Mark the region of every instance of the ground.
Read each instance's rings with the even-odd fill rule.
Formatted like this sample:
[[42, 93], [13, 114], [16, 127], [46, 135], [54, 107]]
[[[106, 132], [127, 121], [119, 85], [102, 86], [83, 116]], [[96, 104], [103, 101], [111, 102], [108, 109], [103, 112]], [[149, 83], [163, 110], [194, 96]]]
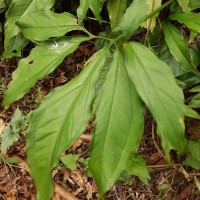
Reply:
[[[151, 179], [148, 186], [144, 184], [136, 177], [130, 177], [126, 182], [118, 181], [105, 196], [105, 200], [158, 200], [162, 199], [171, 200], [200, 200], [200, 194], [195, 183], [195, 178], [200, 178], [200, 172], [188, 167], [181, 165], [181, 161], [185, 158], [185, 154], [180, 159], [175, 152], [171, 152], [172, 165], [167, 164], [163, 156], [162, 149], [159, 144], [159, 140], [155, 132], [154, 127], [155, 126], [150, 114], [146, 110], [145, 123], [145, 127], [143, 136], [138, 154], [143, 156], [146, 159], [150, 172]], [[93, 43], [83, 43], [74, 53], [67, 57], [59, 67], [52, 73], [43, 79], [38, 81], [37, 83], [26, 96], [11, 105], [7, 111], [1, 106], [0, 125], [0, 134], [4, 125], [9, 124], [13, 114], [18, 106], [25, 116], [32, 110], [36, 109], [45, 95], [49, 93], [52, 89], [69, 81], [79, 73], [83, 67], [86, 60], [95, 52]], [[2, 156], [7, 157], [12, 157], [20, 159], [20, 163], [12, 164], [3, 159], [0, 165], [0, 200], [32, 200], [36, 199], [36, 189], [33, 181], [30, 175], [26, 159], [25, 139], [26, 131], [21, 134], [20, 139]], [[96, 200], [98, 197], [98, 192], [93, 178], [87, 176], [86, 168], [81, 163], [77, 163], [77, 170], [71, 170], [60, 164], [60, 167], [53, 170], [52, 174], [55, 185], [55, 193], [52, 200], [61, 200], [59, 199], [73, 200], [77, 199], [84, 200]], [[12, 78], [12, 73], [16, 68], [18, 59], [13, 59], [0, 61], [0, 100], [2, 103], [3, 97], [3, 92]], [[78, 157], [87, 158], [90, 145], [90, 137], [93, 127], [91, 122], [84, 133], [72, 146], [66, 153], [78, 154]], [[192, 138], [199, 137], [200, 129], [200, 122], [196, 120], [191, 120], [186, 122], [186, 136]], [[24, 55], [29, 54], [25, 50]]]

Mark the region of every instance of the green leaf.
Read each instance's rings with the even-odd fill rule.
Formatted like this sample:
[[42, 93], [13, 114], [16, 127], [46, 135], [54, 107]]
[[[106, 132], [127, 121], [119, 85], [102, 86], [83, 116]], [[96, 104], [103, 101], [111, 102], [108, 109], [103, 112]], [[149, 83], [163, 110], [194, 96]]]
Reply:
[[197, 35], [198, 35], [198, 32], [192, 30], [190, 33], [189, 39], [189, 43], [192, 43]]
[[75, 140], [82, 134], [91, 116], [92, 110], [92, 106], [96, 93], [96, 84], [101, 70], [105, 62], [108, 50], [104, 48], [91, 57], [82, 71], [78, 76], [65, 85], [55, 89], [48, 95], [44, 99], [37, 110], [32, 112], [29, 119], [30, 123], [27, 134], [27, 152], [29, 165], [32, 177], [34, 178], [37, 188], [37, 192], [38, 200], [45, 200], [49, 199], [53, 193], [53, 185], [51, 179], [51, 170], [57, 163], [61, 153], [70, 147]]
[[8, 49], [13, 52], [17, 51], [18, 49], [19, 51], [23, 48], [28, 44], [28, 40], [23, 36], [21, 32], [20, 33], [10, 39], [8, 46]]
[[179, 13], [173, 14], [169, 17], [171, 18], [169, 19], [176, 20], [181, 23], [185, 24], [188, 28], [199, 33], [200, 33], [200, 13], [195, 13], [189, 12], [191, 13]]
[[200, 92], [200, 86], [197, 86], [189, 90], [191, 92]]
[[180, 64], [182, 63], [177, 62], [173, 56], [170, 52], [168, 47], [167, 46], [165, 42], [159, 49], [159, 58], [165, 62], [169, 66], [173, 73], [175, 77], [182, 75], [188, 71], [187, 69]]
[[92, 11], [93, 12], [96, 19], [101, 23], [102, 19], [100, 14], [102, 7], [101, 0], [91, 0], [90, 2], [90, 6], [89, 6]]
[[133, 156], [129, 161], [127, 165], [127, 168], [126, 169], [128, 173], [139, 177], [140, 180], [147, 185], [148, 185], [148, 179], [150, 179], [149, 172], [149, 170], [144, 159], [140, 156]]
[[196, 70], [196, 68], [192, 65], [192, 61], [190, 55], [188, 51], [188, 46], [184, 37], [180, 31], [171, 24], [167, 22], [163, 22], [163, 29], [165, 37], [166, 42], [171, 53], [177, 61], [181, 63], [186, 69], [198, 75], [200, 75], [200, 72]]
[[13, 102], [17, 100], [27, 93], [30, 89], [30, 88], [34, 86], [36, 82], [39, 78], [42, 78], [47, 75], [51, 72], [62, 62], [65, 57], [71, 53], [76, 50], [80, 43], [88, 39], [87, 37], [75, 37], [67, 38], [63, 37], [58, 39], [53, 40], [49, 40], [45, 42], [40, 44], [34, 48], [32, 50], [29, 56], [25, 58], [20, 60], [18, 66], [16, 70], [13, 74], [13, 81], [9, 84], [8, 89], [4, 94], [4, 98], [3, 105], [7, 107]]
[[79, 155], [73, 154], [67, 154], [69, 155], [65, 155], [61, 157], [60, 158], [64, 165], [71, 170], [75, 170], [77, 168], [76, 163], [79, 157], [77, 156]]
[[59, 14], [54, 12], [50, 10], [45, 10], [47, 11], [40, 11], [28, 14], [20, 19], [21, 20], [18, 20], [16, 24], [19, 26], [22, 32], [25, 37], [31, 40], [42, 41], [46, 40], [52, 37], [59, 37], [63, 36], [68, 32], [75, 29], [80, 29], [81, 27], [77, 24], [75, 16], [71, 14], [66, 12]]
[[5, 162], [9, 163], [10, 164], [14, 164], [19, 163], [22, 161], [20, 159], [13, 157], [7, 157], [6, 159], [5, 157]]
[[90, 5], [91, 0], [80, 0], [80, 4], [77, 10], [77, 15], [79, 20], [82, 21], [83, 21], [86, 15]]
[[187, 104], [192, 108], [200, 108], [200, 99], [193, 99]]
[[12, 1], [13, 0], [3, 0], [6, 4], [7, 6], [11, 6], [10, 5]]
[[177, 0], [183, 11], [184, 12], [190, 12], [189, 4], [189, 0]]
[[198, 0], [190, 0], [189, 5], [189, 7], [192, 9], [190, 10], [194, 10], [200, 8], [200, 1]]
[[6, 8], [6, 5], [4, 0], [0, 0], [0, 9], [5, 8]]
[[124, 62], [124, 56], [117, 50], [114, 55], [113, 61], [110, 66], [110, 69], [97, 101], [97, 106], [95, 112], [96, 116], [95, 129], [90, 153], [89, 168], [95, 178], [99, 191], [101, 197], [113, 184], [114, 184], [126, 167], [131, 154], [136, 152], [140, 144], [140, 141], [143, 128], [143, 113], [144, 107], [133, 85], [129, 79]]
[[[188, 104], [191, 108], [200, 108], [200, 93], [199, 93], [194, 96], [192, 98]], [[198, 90], [198, 88], [195, 89]]]
[[197, 68], [200, 64], [200, 55], [199, 57], [200, 53], [200, 48], [198, 44], [196, 44], [192, 45], [192, 46], [189, 50], [190, 55], [192, 60], [193, 65]]
[[107, 3], [107, 8], [111, 24], [112, 29], [114, 29], [119, 23], [120, 22], [126, 8], [126, 6], [127, 0], [108, 0]]
[[176, 78], [178, 79], [178, 80], [184, 83], [184, 86], [182, 86], [183, 89], [191, 87], [199, 83], [200, 83], [200, 77], [195, 74], [191, 72], [189, 72], [187, 73], [182, 75]]
[[3, 11], [4, 13], [5, 8], [6, 10], [6, 5], [4, 1], [5, 0], [0, 0], [0, 15]]
[[185, 115], [188, 117], [196, 119], [200, 119], [200, 115], [189, 106], [185, 105], [185, 109], [186, 111]]
[[200, 139], [196, 141], [192, 141], [190, 140], [188, 144], [188, 149], [190, 153], [190, 155], [184, 162], [184, 164], [188, 165], [194, 168], [199, 170], [200, 168]]
[[130, 38], [130, 37], [139, 26], [141, 25], [145, 18], [147, 14], [149, 7], [147, 4], [146, 0], [134, 0], [131, 4], [127, 9], [124, 15], [123, 16], [121, 21], [114, 31], [122, 31], [124, 35], [126, 38]]
[[16, 23], [22, 16], [24, 16], [29, 13], [34, 12], [41, 10], [49, 10], [53, 5], [55, 1], [56, 0], [40, 0], [42, 1], [34, 0], [25, 0], [27, 1], [21, 0], [12, 0], [12, 1], [7, 12], [6, 17], [5, 28], [4, 26], [5, 32], [4, 48], [5, 50], [3, 56], [7, 58], [14, 56], [20, 56], [21, 54], [20, 49], [16, 49], [16, 53], [11, 51], [14, 51], [8, 47], [12, 46], [9, 44], [11, 39], [14, 37], [18, 37], [17, 36], [20, 32], [20, 30]]
[[149, 109], [157, 123], [157, 132], [161, 140], [162, 145], [164, 149], [166, 157], [168, 161], [170, 160], [169, 155], [170, 150], [173, 149], [177, 150], [180, 155], [185, 151], [186, 141], [184, 134], [184, 114], [185, 116], [184, 98], [182, 90], [177, 85], [172, 73], [167, 65], [162, 61], [155, 56], [149, 49], [144, 46], [140, 44], [134, 43], [128, 43], [124, 45], [124, 49], [126, 54], [126, 65], [128, 69], [129, 76], [135, 86], [138, 93]]

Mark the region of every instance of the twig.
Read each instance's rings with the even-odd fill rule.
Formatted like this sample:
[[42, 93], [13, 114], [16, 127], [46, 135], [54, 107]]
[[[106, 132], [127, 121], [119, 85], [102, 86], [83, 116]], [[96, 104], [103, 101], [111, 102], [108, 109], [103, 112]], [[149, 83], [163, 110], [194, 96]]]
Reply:
[[91, 140], [91, 135], [86, 134], [82, 134], [80, 137], [80, 139], [86, 141], [86, 142], [90, 142]]
[[164, 159], [165, 161], [165, 156], [164, 155], [157, 144], [155, 140], [155, 133], [154, 122], [152, 122], [152, 139], [155, 146], [159, 153]]
[[162, 165], [150, 165], [146, 167], [151, 168], [168, 168], [175, 167], [179, 167], [182, 165], [180, 164], [174, 164], [170, 165], [164, 164]]
[[79, 199], [74, 196], [68, 191], [56, 183], [55, 184], [55, 192], [60, 195], [60, 196], [66, 200], [77, 200]]
[[[149, 34], [152, 22], [153, 18], [153, 15], [150, 19], [147, 29], [147, 34], [146, 32], [144, 44], [146, 46], [147, 39]], [[150, 11], [154, 11], [155, 5], [155, 0], [153, 0], [152, 5], [152, 10]]]
[[[55, 193], [56, 193], [58, 194], [66, 200], [79, 200], [67, 190], [56, 183], [54, 183], [55, 187]], [[27, 161], [24, 160], [17, 156], [12, 156], [14, 157], [21, 161], [21, 165], [23, 165], [25, 170], [28, 170], [26, 171], [30, 172]]]
[[150, 18], [154, 15], [156, 14], [168, 6], [175, 1], [173, 0], [169, 0], [169, 1], [165, 3], [159, 7], [155, 9], [155, 10], [146, 16], [144, 20], [145, 21]]

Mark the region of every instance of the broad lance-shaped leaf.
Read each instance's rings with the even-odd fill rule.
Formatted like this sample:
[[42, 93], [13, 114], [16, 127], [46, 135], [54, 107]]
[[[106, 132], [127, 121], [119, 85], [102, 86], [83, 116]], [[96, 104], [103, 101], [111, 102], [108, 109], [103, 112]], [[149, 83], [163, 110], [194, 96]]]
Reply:
[[23, 17], [22, 16], [18, 22], [16, 23], [20, 28], [22, 32], [25, 37], [31, 40], [42, 41], [49, 39], [51, 37], [59, 37], [63, 36], [68, 32], [71, 30], [77, 29], [81, 29], [81, 28], [77, 23], [77, 19], [71, 14], [66, 12], [59, 14], [54, 12], [50, 10], [45, 10], [47, 11], [40, 11], [28, 14]]
[[163, 29], [165, 37], [166, 42], [169, 49], [171, 53], [177, 61], [181, 63], [187, 70], [191, 71], [196, 74], [200, 76], [200, 72], [196, 70], [195, 66], [193, 66], [192, 61], [192, 60], [188, 51], [188, 46], [184, 37], [180, 31], [171, 24], [165, 21], [162, 25], [163, 25]]
[[123, 15], [126, 8], [127, 0], [108, 0], [107, 3], [107, 7], [110, 20], [112, 28], [115, 28], [116, 25], [118, 25]]
[[96, 19], [101, 23], [102, 19], [101, 18], [100, 11], [101, 13], [102, 5], [101, 0], [91, 0], [90, 2], [90, 6], [89, 6], [93, 13]]
[[121, 21], [114, 31], [122, 31], [126, 38], [130, 38], [130, 37], [139, 26], [141, 25], [145, 18], [147, 14], [149, 7], [146, 1], [147, 0], [134, 0], [131, 4], [127, 9]]
[[177, 0], [183, 11], [184, 12], [190, 12], [189, 4], [189, 0]]
[[184, 114], [185, 116], [184, 98], [182, 90], [177, 85], [172, 73], [167, 65], [162, 61], [156, 57], [156, 55], [147, 48], [142, 45], [135, 43], [128, 43], [124, 45], [126, 57], [126, 66], [128, 70], [129, 76], [135, 86], [138, 93], [149, 109], [157, 123], [157, 132], [161, 139], [161, 142], [165, 152], [168, 162], [169, 160], [169, 151], [173, 149], [177, 150], [180, 155], [185, 151], [186, 141], [184, 134]]
[[170, 16], [170, 19], [179, 21], [181, 23], [185, 24], [188, 28], [197, 32], [200, 33], [200, 13], [195, 13], [189, 12], [191, 13], [177, 13]]
[[38, 200], [49, 200], [53, 192], [53, 185], [51, 179], [51, 170], [57, 163], [61, 153], [70, 147], [75, 140], [80, 136], [86, 127], [92, 112], [92, 104], [96, 95], [96, 83], [99, 77], [100, 72], [105, 62], [108, 50], [104, 48], [93, 56], [86, 65], [81, 73], [75, 78], [65, 85], [55, 89], [43, 100], [39, 108], [32, 113], [29, 119], [30, 123], [27, 134], [27, 152], [29, 165], [32, 177], [34, 178], [37, 188], [37, 192]]
[[64, 37], [58, 39], [45, 41], [45, 42], [40, 44], [33, 49], [32, 50], [29, 56], [25, 58], [20, 60], [17, 68], [13, 74], [13, 81], [9, 84], [8, 89], [4, 94], [4, 98], [3, 105], [7, 107], [13, 102], [17, 100], [27, 93], [29, 92], [30, 88], [34, 86], [36, 82], [39, 78], [42, 78], [50, 73], [63, 61], [66, 56], [70, 54], [77, 49], [80, 43], [88, 39], [87, 37], [74, 37], [68, 38]]
[[120, 52], [116, 51], [114, 55], [113, 61], [110, 66], [110, 69], [98, 98], [95, 112], [96, 116], [95, 129], [90, 153], [89, 168], [95, 178], [99, 191], [101, 196], [112, 186], [126, 168], [127, 164], [131, 154], [136, 152], [139, 146], [143, 127], [143, 122], [144, 106], [133, 85], [128, 76], [124, 61], [124, 56]]
[[[19, 49], [15, 49], [18, 51], [16, 53], [12, 52], [13, 49], [11, 43], [10, 45], [11, 39], [16, 38], [13, 40], [19, 40], [22, 42], [19, 38], [20, 29], [19, 28], [16, 24], [16, 23], [20, 18], [28, 13], [35, 12], [41, 10], [48, 10], [54, 5], [55, 1], [56, 0], [25, 0], [27, 1], [21, 0], [12, 0], [12, 1], [7, 12], [6, 17], [5, 28], [4, 26], [5, 31], [4, 50], [5, 48], [4, 54], [3, 56], [7, 58], [14, 56], [20, 56], [20, 49], [23, 45], [19, 47]], [[24, 40], [24, 44], [28, 41]]]
[[80, 4], [77, 10], [77, 15], [79, 20], [82, 21], [83, 21], [89, 8], [91, 0], [80, 0]]

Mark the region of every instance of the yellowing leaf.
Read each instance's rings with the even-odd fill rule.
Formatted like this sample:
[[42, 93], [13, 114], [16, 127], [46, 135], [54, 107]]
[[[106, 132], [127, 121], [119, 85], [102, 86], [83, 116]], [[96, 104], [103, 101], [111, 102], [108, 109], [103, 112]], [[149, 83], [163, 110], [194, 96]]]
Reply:
[[[159, 11], [158, 13], [154, 15], [149, 19], [145, 21], [142, 25], [143, 26], [146, 28], [147, 28], [152, 31], [153, 31], [154, 28], [156, 24], [156, 20], [159, 14]], [[147, 3], [149, 7], [147, 14], [151, 13], [153, 11], [159, 7], [161, 6], [162, 2], [162, 0], [147, 0]]]

